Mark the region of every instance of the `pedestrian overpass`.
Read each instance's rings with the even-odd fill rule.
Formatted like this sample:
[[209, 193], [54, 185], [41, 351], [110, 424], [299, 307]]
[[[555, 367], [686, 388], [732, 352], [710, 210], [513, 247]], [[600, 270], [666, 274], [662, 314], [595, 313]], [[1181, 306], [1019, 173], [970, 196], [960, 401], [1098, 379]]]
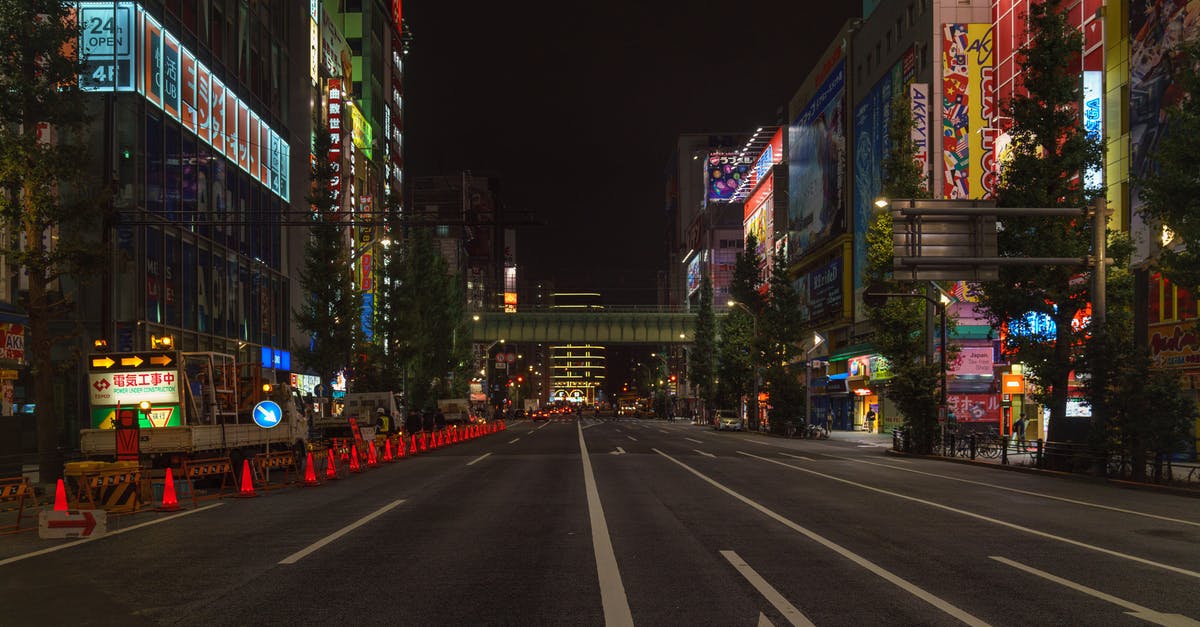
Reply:
[[562, 308], [521, 311], [514, 313], [480, 312], [472, 316], [472, 338], [474, 342], [487, 344], [502, 339], [507, 342], [560, 343], [585, 343], [603, 345], [628, 344], [688, 344], [694, 341], [696, 314], [660, 307], [638, 306], [611, 306], [603, 308]]

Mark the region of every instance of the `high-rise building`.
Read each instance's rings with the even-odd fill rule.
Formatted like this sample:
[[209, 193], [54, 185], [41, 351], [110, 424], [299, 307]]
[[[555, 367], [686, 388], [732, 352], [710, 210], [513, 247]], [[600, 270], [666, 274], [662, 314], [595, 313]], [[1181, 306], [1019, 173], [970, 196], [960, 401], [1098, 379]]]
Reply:
[[[605, 347], [597, 345], [569, 343], [549, 346], [551, 368], [551, 388], [548, 399], [552, 402], [578, 403], [589, 405], [604, 401], [604, 388], [607, 374]], [[551, 309], [565, 313], [574, 311], [585, 312], [605, 309], [599, 293], [583, 292], [559, 292], [553, 294]]]

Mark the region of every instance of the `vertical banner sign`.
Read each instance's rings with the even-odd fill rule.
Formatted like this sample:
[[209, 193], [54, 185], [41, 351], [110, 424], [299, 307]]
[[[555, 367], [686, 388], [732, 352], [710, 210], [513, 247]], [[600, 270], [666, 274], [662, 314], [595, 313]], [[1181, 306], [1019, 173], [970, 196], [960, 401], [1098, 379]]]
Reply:
[[928, 189], [930, 182], [929, 125], [930, 121], [929, 98], [929, 84], [923, 83], [912, 83], [909, 90], [910, 113], [913, 123], [910, 136], [914, 147], [914, 162], [920, 167], [922, 184]]
[[270, 130], [267, 124], [263, 123], [256, 118], [259, 123], [258, 143], [257, 148], [259, 168], [258, 178], [266, 187], [271, 187], [270, 162], [271, 157], [270, 150]]
[[328, 107], [327, 116], [331, 142], [328, 154], [328, 158], [332, 172], [332, 176], [329, 185], [331, 194], [335, 202], [335, 207], [340, 208], [342, 182], [341, 184], [342, 107], [341, 79], [330, 79], [328, 93]]
[[239, 133], [238, 112], [238, 100], [235, 94], [230, 90], [226, 88], [224, 109], [225, 121], [225, 155], [235, 166], [238, 162], [238, 141], [242, 137]]
[[[1088, 138], [1097, 141], [1101, 141], [1103, 130], [1103, 116], [1102, 97], [1103, 93], [1102, 80], [1102, 71], [1083, 71], [1083, 114], [1084, 128]], [[1089, 189], [1100, 189], [1103, 184], [1103, 170], [1099, 167], [1090, 167], [1085, 174], [1085, 187]]]
[[162, 50], [163, 44], [161, 26], [151, 17], [143, 12], [139, 12], [142, 22], [142, 66], [140, 76], [139, 86], [145, 98], [157, 106], [162, 107]]
[[179, 120], [180, 80], [180, 47], [177, 39], [168, 32], [164, 32], [164, 41], [162, 57], [162, 74], [163, 96], [162, 106], [164, 111], [175, 120]]
[[968, 24], [968, 86], [970, 95], [968, 99], [970, 178], [970, 198], [977, 199], [994, 198], [997, 185], [998, 169], [995, 162], [994, 149], [997, 132], [992, 123], [998, 115], [996, 110], [993, 46], [993, 28], [991, 24]]
[[943, 197], [951, 199], [970, 199], [969, 170], [969, 117], [968, 60], [969, 36], [966, 24], [945, 23], [943, 27], [943, 150], [944, 171]]
[[202, 63], [196, 61], [196, 68], [195, 106], [196, 112], [196, 132], [200, 139], [211, 145], [210, 132], [211, 101], [210, 96], [210, 72]]
[[250, 112], [248, 118], [249, 119], [247, 141], [248, 148], [247, 153], [248, 172], [253, 179], [261, 181], [259, 166], [259, 159], [258, 142], [260, 121], [256, 113]]
[[211, 79], [211, 99], [210, 120], [211, 146], [219, 153], [223, 154], [225, 150], [225, 132], [224, 124], [225, 90], [222, 82], [214, 76]]
[[79, 77], [79, 86], [82, 91], [133, 91], [135, 87], [134, 59], [135, 53], [135, 13], [133, 4], [129, 2], [92, 2], [80, 2], [77, 13], [80, 30], [79, 59], [83, 67]]
[[279, 136], [272, 131], [268, 131], [268, 138], [270, 154], [269, 155], [269, 165], [270, 187], [274, 193], [279, 194]]
[[196, 124], [197, 120], [196, 99], [196, 60], [190, 51], [183, 49], [181, 53], [181, 87], [180, 92], [181, 102], [180, 106], [181, 112], [181, 121], [186, 128], [193, 133], [197, 132]]
[[249, 116], [249, 109], [246, 103], [237, 99], [238, 140], [237, 141], [237, 161], [242, 170], [250, 173], [249, 154], [250, 133]]

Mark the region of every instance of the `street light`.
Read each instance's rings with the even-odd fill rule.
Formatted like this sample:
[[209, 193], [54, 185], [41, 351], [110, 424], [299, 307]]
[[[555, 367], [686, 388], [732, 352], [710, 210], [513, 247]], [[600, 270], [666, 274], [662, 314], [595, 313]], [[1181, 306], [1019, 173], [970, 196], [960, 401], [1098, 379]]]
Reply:
[[[759, 392], [759, 372], [758, 361], [755, 357], [754, 352], [754, 346], [751, 346], [751, 357], [753, 373], [752, 380], [753, 386], [752, 391], [753, 419], [750, 427], [758, 431], [760, 421], [758, 400]], [[758, 340], [757, 319], [757, 315], [748, 307], [743, 303], [733, 300], [727, 300], [727, 306], [731, 308], [736, 306], [742, 309], [751, 317], [752, 322], [753, 342], [751, 343], [756, 345]]]
[[811, 423], [811, 400], [812, 364], [809, 358], [812, 352], [827, 340], [819, 332], [813, 331], [813, 345], [805, 351], [805, 370], [806, 374], [805, 389], [806, 389], [805, 420], [806, 424]]

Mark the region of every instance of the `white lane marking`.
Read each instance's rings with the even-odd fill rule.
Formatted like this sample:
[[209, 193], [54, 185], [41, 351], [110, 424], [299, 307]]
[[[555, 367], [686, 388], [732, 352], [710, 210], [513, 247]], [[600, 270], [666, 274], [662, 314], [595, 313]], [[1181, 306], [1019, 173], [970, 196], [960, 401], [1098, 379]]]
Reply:
[[703, 444], [704, 442], [700, 440], [692, 438], [685, 437], [684, 439], [698, 444]]
[[749, 498], [729, 488], [658, 449], [654, 451], [708, 483], [791, 529], [838, 554], [940, 610], [969, 625], [987, 625], [987, 623], [963, 610], [840, 545], [802, 526]]
[[199, 508], [133, 525], [126, 528], [108, 531], [103, 535], [81, 539], [52, 547], [0, 560], [0, 566], [2, 566], [34, 557], [93, 542], [148, 526], [157, 524], [217, 507], [225, 503], [214, 503]]
[[757, 627], [774, 627], [773, 623], [760, 611]]
[[[731, 550], [720, 550], [719, 552], [759, 593], [779, 611], [790, 624], [803, 627], [816, 627], [813, 623], [735, 552]], [[761, 613], [760, 617], [765, 618]]]
[[663, 434], [669, 434], [669, 432], [667, 430], [663, 429], [657, 429]]
[[552, 423], [548, 422], [547, 422], [542, 425], [536, 428], [534, 431], [542, 429], [550, 425]]
[[1181, 626], [1188, 625], [1200, 625], [1196, 620], [1179, 614], [1166, 614], [1108, 594], [1081, 584], [1051, 574], [1033, 567], [999, 556], [989, 556], [991, 559], [1064, 586], [1124, 608], [1129, 610], [1129, 614], [1136, 618], [1159, 625]]
[[636, 438], [632, 436], [626, 436], [632, 441], [638, 441], [637, 438]]
[[622, 447], [618, 446], [615, 451], [611, 451], [610, 454], [617, 455], [624, 454], [626, 453]]
[[481, 461], [492, 454], [490, 451], [473, 460], [467, 463], [466, 465], [469, 466], [473, 465], [478, 462]]
[[405, 502], [405, 499], [399, 499], [350, 524], [301, 550], [281, 560], [278, 564], [293, 564], [370, 521]]
[[578, 433], [594, 552], [606, 626], [634, 626], [633, 620], [616, 559], [597, 488], [587, 446], [580, 427]]
[[696, 452], [702, 455], [703, 455], [707, 456], [711, 458], [715, 458], [717, 456], [716, 455], [697, 449], [692, 449]]
[[810, 461], [815, 461], [813, 458], [785, 453], [780, 453], [781, 455], [792, 458], [801, 460]]
[[[976, 485], [1032, 496], [1132, 515], [1145, 517], [1164, 521], [1200, 527], [1200, 522], [1164, 516], [1133, 510], [1100, 504], [1042, 493], [985, 482], [966, 479], [908, 468], [897, 467], [886, 464], [848, 457], [837, 457], [840, 459], [899, 470], [906, 472], [939, 478]], [[910, 461], [897, 459], [892, 461], [899, 461], [908, 462]]]
[[1040, 537], [1147, 565], [1195, 578], [1200, 579], [1200, 572], [1190, 570], [1158, 562], [1041, 531], [998, 519], [919, 498], [875, 487], [812, 470], [744, 452], [738, 450], [738, 453], [757, 459], [868, 490], [923, 504]]
[[756, 440], [749, 440], [752, 442], [762, 445], [770, 446], [774, 446], [776, 445], [772, 442], [768, 441]]
[[876, 448], [879, 446], [872, 444], [861, 444], [857, 445], [857, 448]]
[[509, 441], [508, 444], [512, 444], [520, 440], [520, 438], [518, 437]]

